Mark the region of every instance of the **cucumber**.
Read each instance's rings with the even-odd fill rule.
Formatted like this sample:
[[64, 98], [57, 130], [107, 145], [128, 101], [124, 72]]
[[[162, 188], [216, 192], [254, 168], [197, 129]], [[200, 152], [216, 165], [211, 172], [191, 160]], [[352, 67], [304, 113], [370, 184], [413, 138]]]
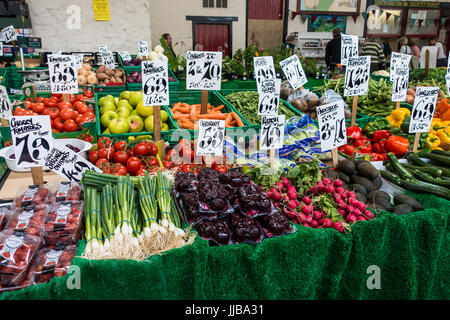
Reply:
[[450, 157], [450, 152], [448, 151], [441, 150], [435, 149], [431, 151], [432, 153], [442, 155], [449, 157]]
[[426, 173], [431, 175], [434, 177], [438, 177], [442, 175], [442, 170], [439, 169], [435, 167], [426, 167], [416, 166], [408, 164], [402, 164], [406, 169], [413, 170], [419, 170]]
[[389, 152], [388, 155], [388, 157], [392, 165], [396, 171], [397, 171], [401, 178], [406, 179], [414, 179], [414, 177], [406, 168], [401, 165], [395, 155], [391, 152]]
[[389, 171], [381, 170], [380, 169], [380, 173], [383, 178], [392, 183], [396, 185], [400, 186], [401, 182], [401, 178], [395, 174]]
[[401, 186], [411, 191], [418, 193], [428, 193], [433, 194], [439, 196], [448, 200], [450, 200], [450, 190], [446, 188], [425, 182], [420, 181], [416, 179], [412, 179], [408, 181], [406, 180], [401, 180]]
[[422, 158], [426, 158], [437, 162], [447, 167], [450, 167], [450, 157], [448, 156], [443, 155], [429, 152], [419, 152], [418, 155]]
[[410, 153], [412, 154], [407, 155], [407, 159], [411, 161], [414, 165], [425, 167], [435, 167], [433, 166], [427, 162], [426, 162], [418, 157], [416, 154]]
[[436, 168], [442, 171], [442, 177], [450, 177], [450, 168], [442, 167], [438, 165], [433, 164], [429, 164]]
[[412, 170], [412, 172], [417, 178], [426, 182], [434, 184], [445, 187], [450, 187], [450, 180], [447, 180], [435, 179], [430, 175], [424, 172], [417, 170]]

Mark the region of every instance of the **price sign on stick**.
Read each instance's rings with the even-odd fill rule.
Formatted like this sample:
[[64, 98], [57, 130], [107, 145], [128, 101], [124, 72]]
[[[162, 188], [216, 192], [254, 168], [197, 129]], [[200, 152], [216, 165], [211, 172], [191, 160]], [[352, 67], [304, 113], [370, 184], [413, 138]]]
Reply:
[[11, 132], [15, 155], [16, 162], [19, 167], [24, 168], [42, 166], [44, 159], [48, 152], [53, 146], [53, 140], [50, 121], [50, 118], [47, 114], [42, 116], [13, 116], [10, 121]]
[[409, 133], [429, 132], [435, 109], [438, 93], [439, 95], [439, 87], [417, 87], [415, 100], [414, 101], [414, 105], [411, 113], [411, 117], [409, 129]]
[[128, 51], [120, 51], [119, 54], [121, 57], [123, 61], [130, 61], [132, 58]]
[[285, 115], [278, 115], [276, 116], [263, 116], [261, 121], [260, 138], [260, 146], [259, 150], [270, 150], [283, 148], [284, 136]]
[[341, 65], [346, 66], [349, 58], [358, 56], [358, 38], [357, 36], [347, 35], [342, 35], [341, 38]]
[[75, 57], [76, 63], [75, 68], [76, 66], [76, 70], [81, 69], [83, 62], [83, 55], [81, 54], [76, 54]]
[[187, 51], [187, 69], [186, 88], [190, 90], [195, 90], [199, 89], [204, 90], [220, 90], [221, 86], [222, 62], [222, 52]]
[[103, 64], [107, 68], [114, 69], [115, 67], [115, 62], [114, 57], [111, 51], [106, 53], [102, 53], [101, 56]]
[[295, 53], [294, 55], [280, 62], [280, 65], [284, 73], [292, 88], [296, 90], [302, 86], [307, 82], [307, 78], [298, 57]]
[[9, 100], [6, 88], [4, 86], [0, 86], [0, 118], [8, 120], [11, 118], [12, 114], [12, 110], [10, 100]]
[[106, 45], [99, 45], [99, 53], [101, 54], [106, 53], [108, 52], [107, 47]]
[[71, 94], [69, 93], [78, 94], [78, 88], [76, 63], [76, 57], [72, 55], [49, 55], [48, 58], [49, 71], [51, 88], [51, 92], [54, 93]]
[[17, 34], [15, 30], [13, 25], [11, 25], [1, 30], [0, 35], [1, 41], [7, 43], [11, 42], [12, 41], [16, 41], [17, 39]]
[[344, 105], [344, 100], [337, 100], [337, 101], [317, 107], [317, 111], [318, 121], [321, 143], [321, 149], [323, 153], [330, 150], [341, 146], [347, 144], [347, 140], [345, 120]]
[[273, 80], [266, 80], [262, 82], [259, 94], [258, 111], [258, 115], [262, 116], [266, 116], [277, 115], [278, 113], [279, 100], [281, 81], [280, 79], [275, 79]]
[[450, 74], [450, 52], [449, 54], [448, 61], [447, 74]]
[[168, 79], [168, 65], [166, 61], [158, 60], [153, 61], [143, 61], [141, 65], [142, 73], [142, 90], [144, 98], [144, 106], [165, 105], [169, 105], [169, 95], [168, 88], [169, 84]]
[[0, 56], [3, 56], [3, 42], [0, 42]]
[[258, 92], [260, 92], [260, 87], [262, 82], [266, 80], [272, 80], [276, 78], [276, 75], [273, 62], [273, 57], [271, 56], [264, 56], [260, 57], [255, 57], [253, 58], [254, 62], [254, 69], [255, 77], [257, 84]]
[[219, 156], [223, 155], [223, 146], [225, 135], [225, 120], [209, 120], [199, 119], [199, 135], [197, 141], [196, 155]]
[[446, 80], [447, 91], [450, 96], [450, 74], [448, 73], [445, 78]]
[[409, 77], [409, 69], [408, 67], [404, 68], [397, 68], [394, 75], [392, 79], [393, 83], [392, 94], [392, 101], [399, 101], [397, 102], [405, 101], [406, 99], [408, 87]]
[[140, 40], [138, 43], [138, 49], [139, 55], [144, 56], [146, 56], [145, 57], [149, 55], [148, 48], [148, 46], [147, 41]]
[[390, 80], [393, 81], [393, 77], [395, 76], [396, 72], [397, 69], [404, 68], [408, 68], [408, 73], [409, 71], [409, 64], [411, 59], [411, 55], [394, 52], [393, 51], [391, 55], [390, 68]]
[[81, 180], [84, 171], [89, 170], [93, 170], [97, 172], [101, 173], [102, 171], [83, 157], [78, 154], [70, 149], [60, 140], [55, 140], [51, 149], [44, 158], [44, 163], [45, 167], [46, 167], [69, 181], [78, 182]]
[[368, 91], [369, 76], [370, 70], [370, 56], [358, 56], [356, 57], [352, 57], [348, 59], [345, 77], [345, 83], [344, 96], [353, 96], [366, 95]]

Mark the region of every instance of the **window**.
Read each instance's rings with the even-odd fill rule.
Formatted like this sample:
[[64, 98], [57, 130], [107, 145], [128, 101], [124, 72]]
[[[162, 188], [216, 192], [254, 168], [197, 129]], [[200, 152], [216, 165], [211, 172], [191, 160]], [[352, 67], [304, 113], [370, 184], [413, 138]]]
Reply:
[[219, 8], [227, 8], [227, 0], [216, 0], [216, 7]]
[[209, 8], [214, 8], [214, 0], [203, 0], [203, 7], [206, 8], [211, 7]]

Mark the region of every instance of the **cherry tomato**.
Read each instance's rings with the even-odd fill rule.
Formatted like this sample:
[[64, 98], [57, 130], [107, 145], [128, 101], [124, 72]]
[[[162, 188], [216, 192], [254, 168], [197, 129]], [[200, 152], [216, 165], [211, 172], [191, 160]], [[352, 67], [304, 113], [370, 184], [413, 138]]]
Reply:
[[65, 121], [64, 126], [65, 130], [69, 132], [73, 132], [78, 130], [78, 128], [76, 122], [72, 119], [70, 119]]
[[80, 114], [84, 114], [88, 112], [90, 110], [88, 106], [86, 104], [82, 103], [82, 104], [77, 106], [76, 109]]
[[42, 112], [45, 108], [45, 104], [40, 102], [38, 102], [33, 104], [33, 111], [37, 113], [42, 113]]
[[59, 114], [60, 117], [64, 120], [74, 119], [75, 117], [75, 113], [73, 109], [68, 107], [66, 108], [60, 109]]
[[75, 95], [71, 94], [70, 95], [70, 104], [74, 105], [72, 104], [77, 100]]
[[60, 133], [62, 132], [54, 128], [52, 129], [52, 133]]
[[149, 149], [147, 144], [143, 142], [141, 142], [137, 144], [133, 147], [133, 154], [136, 155], [141, 156], [145, 156], [149, 155], [150, 150]]
[[98, 161], [99, 157], [99, 153], [96, 149], [95, 151], [90, 151], [89, 154], [89, 161], [94, 164]]
[[227, 172], [227, 167], [224, 165], [218, 165], [214, 168], [217, 172], [222, 173]]
[[51, 108], [49, 107], [45, 107], [43, 111], [42, 110], [41, 115], [50, 115]]
[[109, 147], [110, 148], [102, 148], [98, 150], [99, 152], [99, 158], [104, 158], [110, 160], [110, 161], [113, 160], [114, 155], [114, 151], [113, 148]]
[[28, 111], [23, 108], [19, 107], [17, 107], [14, 111], [13, 115], [16, 116], [24, 116], [26, 111]]
[[9, 141], [6, 141], [4, 145], [5, 145], [5, 147], [13, 145], [12, 144], [12, 140], [7, 140]]
[[58, 101], [56, 98], [53, 97], [49, 99], [48, 104], [47, 106], [50, 107], [57, 107]]
[[116, 163], [120, 163], [126, 165], [127, 161], [129, 157], [127, 155], [124, 151], [117, 151], [114, 153], [113, 160]]
[[152, 143], [150, 143], [147, 145], [149, 149], [149, 154], [152, 156], [156, 156], [158, 153], [158, 149], [156, 145]]
[[30, 116], [34, 114], [32, 110], [25, 110], [25, 114], [23, 115], [30, 115]]
[[88, 97], [86, 98], [90, 98], [94, 97], [94, 95], [92, 91], [92, 90], [89, 89], [84, 91], [84, 96]]
[[41, 100], [41, 103], [45, 104], [43, 105], [47, 107], [49, 102], [49, 98], [45, 97]]
[[97, 141], [97, 145], [99, 149], [103, 148], [107, 148], [113, 145], [110, 138], [106, 137], [102, 137]]
[[167, 161], [165, 160], [163, 161], [162, 162], [163, 165], [166, 169], [170, 169], [171, 168], [173, 163], [171, 161]]
[[58, 117], [54, 120], [54, 122], [53, 127], [59, 131], [63, 131], [64, 130], [64, 126], [65, 122], [62, 118]]
[[59, 115], [59, 109], [57, 108], [48, 108], [50, 109], [49, 114], [51, 119], [56, 119]]
[[58, 109], [60, 109], [60, 110], [64, 108], [72, 108], [72, 105], [68, 102], [66, 102], [62, 101], [64, 102], [59, 102], [57, 105]]
[[24, 108], [24, 109], [28, 110], [32, 108], [33, 107], [33, 103], [29, 101], [25, 101], [23, 102]]
[[123, 140], [119, 141], [114, 143], [114, 149], [117, 151], [125, 151], [125, 150], [127, 146], [127, 142]]
[[133, 174], [135, 173], [141, 168], [142, 164], [139, 158], [132, 156], [127, 161], [127, 162], [126, 166], [129, 173]]
[[35, 100], [35, 102], [43, 102], [41, 101], [45, 98], [43, 97], [37, 97]]

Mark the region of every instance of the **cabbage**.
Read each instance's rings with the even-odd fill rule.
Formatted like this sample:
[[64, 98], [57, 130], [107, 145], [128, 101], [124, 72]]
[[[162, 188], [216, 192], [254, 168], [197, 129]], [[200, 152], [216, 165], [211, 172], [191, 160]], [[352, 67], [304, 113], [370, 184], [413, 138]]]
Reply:
[[161, 45], [157, 45], [156, 47], [155, 45], [154, 51], [159, 54], [159, 53], [163, 53], [164, 51], [163, 47]]

